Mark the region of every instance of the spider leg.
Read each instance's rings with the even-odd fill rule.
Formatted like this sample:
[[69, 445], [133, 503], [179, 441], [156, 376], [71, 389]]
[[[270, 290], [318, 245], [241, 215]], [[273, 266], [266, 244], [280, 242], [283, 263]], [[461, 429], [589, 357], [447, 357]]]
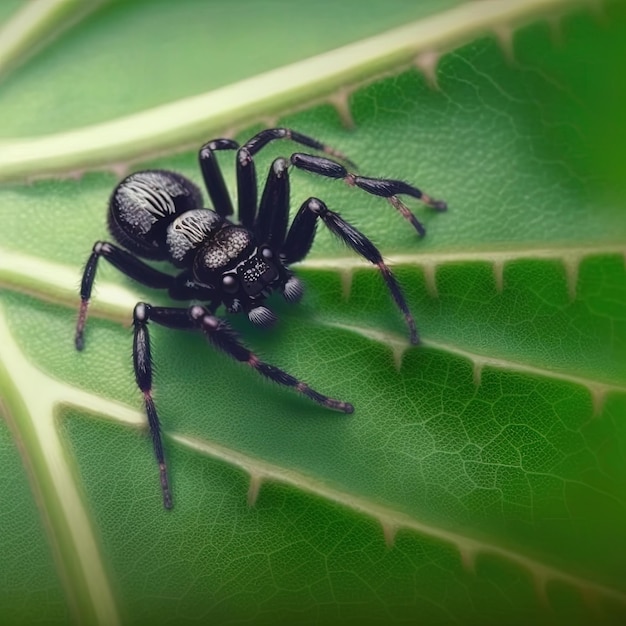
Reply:
[[270, 167], [266, 183], [264, 187], [254, 227], [254, 230], [258, 243], [273, 244], [278, 248], [283, 244], [287, 231], [289, 213], [290, 189], [288, 171], [288, 161], [283, 158], [276, 158]]
[[290, 387], [322, 406], [349, 414], [355, 410], [351, 404], [330, 398], [314, 390], [310, 386], [277, 367], [264, 362], [242, 344], [235, 332], [226, 322], [214, 316], [206, 306], [194, 305], [188, 308], [156, 307], [140, 301], [135, 307], [133, 315], [134, 336], [133, 349], [133, 360], [136, 382], [143, 395], [155, 455], [158, 463], [164, 507], [168, 509], [172, 508], [172, 500], [164, 454], [159, 417], [152, 396], [152, 382], [153, 366], [148, 325], [150, 321], [169, 328], [184, 330], [200, 329], [212, 344], [237, 361], [246, 363], [262, 375], [278, 384]]
[[380, 272], [396, 304], [403, 314], [410, 331], [410, 340], [412, 344], [417, 344], [419, 340], [415, 322], [400, 286], [390, 269], [384, 262], [379, 250], [367, 237], [347, 222], [337, 213], [328, 209], [324, 202], [316, 198], [309, 198], [300, 208], [291, 226], [281, 252], [287, 265], [302, 260], [308, 252], [314, 239], [316, 222], [319, 217], [334, 235], [343, 241], [350, 248], [376, 266]]
[[345, 155], [341, 152], [311, 137], [287, 128], [273, 128], [262, 130], [240, 147], [240, 152], [246, 152], [251, 158], [270, 142], [277, 139], [287, 139], [316, 150], [323, 152], [344, 162], [355, 169], [356, 165]]
[[351, 404], [330, 398], [314, 390], [307, 384], [284, 371], [259, 359], [259, 357], [243, 345], [234, 330], [224, 321], [214, 316], [206, 307], [199, 305], [192, 305], [189, 309], [189, 315], [194, 325], [202, 331], [212, 344], [235, 360], [245, 363], [254, 369], [260, 374], [278, 384], [291, 388], [323, 406], [335, 410], [348, 414], [353, 413], [354, 409]]
[[405, 204], [398, 198], [399, 194], [408, 195], [421, 200], [424, 204], [438, 211], [443, 211], [447, 210], [447, 204], [441, 200], [435, 200], [416, 187], [402, 181], [390, 179], [362, 177], [350, 172], [342, 165], [330, 159], [302, 153], [294, 153], [291, 157], [291, 163], [296, 167], [325, 177], [344, 180], [348, 185], [358, 187], [370, 194], [387, 198], [390, 203], [406, 220], [410, 222], [420, 236], [425, 236], [425, 228]]
[[213, 140], [202, 146], [198, 154], [198, 158], [206, 188], [212, 201], [214, 209], [220, 216], [227, 217], [233, 214], [233, 208], [230, 196], [223, 178], [223, 176], [214, 152], [221, 150], [235, 150], [239, 148], [239, 144], [233, 140], [221, 138]]
[[80, 292], [81, 300], [75, 334], [75, 345], [77, 350], [82, 350], [84, 346], [84, 331], [89, 303], [96, 274], [99, 259], [103, 257], [124, 274], [146, 286], [158, 289], [168, 289], [172, 284], [175, 277], [157, 270], [138, 259], [130, 253], [109, 242], [98, 241], [94, 244], [93, 249], [84, 269]]
[[[283, 158], [277, 158], [271, 165], [263, 192], [254, 228], [256, 238], [259, 243], [271, 245], [275, 250], [280, 251], [283, 246], [287, 232], [290, 206], [290, 190], [288, 166], [288, 161]], [[288, 302], [296, 302], [302, 297], [303, 289], [301, 281], [289, 271], [287, 277], [282, 288], [282, 294]]]
[[311, 137], [286, 128], [274, 128], [261, 131], [240, 147], [237, 154], [237, 177], [239, 222], [247, 228], [253, 229], [257, 210], [257, 183], [256, 170], [253, 158], [257, 153], [271, 141], [279, 139], [287, 139], [316, 150], [319, 150], [343, 161], [352, 167], [357, 167], [345, 155], [331, 147]]
[[163, 497], [164, 507], [168, 509], [172, 508], [172, 501], [163, 449], [159, 419], [152, 396], [152, 375], [153, 369], [148, 324], [149, 320], [167, 327], [179, 329], [193, 329], [194, 327], [186, 308], [153, 307], [147, 303], [139, 302], [135, 307], [133, 315], [134, 336], [133, 349], [133, 361], [136, 382], [143, 395], [154, 451], [159, 467], [160, 481]]

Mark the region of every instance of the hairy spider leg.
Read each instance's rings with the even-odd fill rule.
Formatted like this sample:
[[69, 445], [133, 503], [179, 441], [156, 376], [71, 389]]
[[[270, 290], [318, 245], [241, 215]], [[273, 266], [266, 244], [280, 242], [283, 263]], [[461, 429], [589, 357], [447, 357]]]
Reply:
[[99, 259], [104, 258], [125, 275], [150, 288], [159, 289], [167, 289], [171, 298], [178, 300], [200, 299], [209, 301], [215, 298], [213, 291], [194, 282], [190, 272], [185, 271], [175, 276], [160, 271], [145, 263], [127, 251], [109, 242], [99, 241], [94, 244], [92, 252], [85, 266], [82, 279], [80, 292], [81, 300], [75, 332], [75, 347], [79, 350], [84, 349], [84, 333], [87, 317], [88, 309], [96, 274]]
[[283, 158], [277, 158], [273, 162], [269, 170], [267, 179], [263, 190], [258, 212], [254, 226], [254, 232], [258, 242], [262, 244], [273, 245], [278, 251], [283, 244], [287, 232], [290, 206], [290, 188], [288, 172], [289, 162]]
[[[294, 153], [290, 160], [295, 167], [331, 178], [341, 178], [349, 185], [358, 187], [371, 194], [386, 198], [395, 209], [413, 226], [420, 236], [425, 236], [425, 228], [412, 212], [397, 196], [408, 195], [418, 199], [428, 206], [438, 211], [447, 211], [447, 205], [445, 201], [434, 199], [416, 187], [402, 181], [391, 179], [363, 177], [350, 172], [342, 165], [330, 159], [302, 153]], [[237, 178], [239, 205], [239, 218], [241, 223], [248, 228], [253, 229], [257, 207], [257, 184], [256, 173], [253, 157], [270, 142], [277, 139], [289, 139], [300, 144], [323, 152], [346, 163], [351, 169], [356, 169], [355, 164], [341, 152], [311, 137], [286, 128], [276, 128], [263, 130], [240, 147], [237, 154]]]
[[247, 152], [251, 158], [270, 142], [279, 139], [287, 139], [316, 150], [323, 152], [344, 162], [351, 167], [356, 169], [356, 165], [345, 154], [334, 148], [323, 143], [316, 139], [288, 128], [278, 128], [266, 129], [258, 133], [241, 146], [241, 150]]
[[172, 508], [172, 501], [161, 435], [160, 421], [152, 396], [152, 380], [153, 366], [148, 325], [150, 321], [169, 328], [184, 330], [200, 329], [213, 345], [234, 359], [247, 364], [263, 376], [278, 384], [291, 388], [325, 407], [348, 414], [353, 413], [354, 409], [352, 404], [330, 398], [314, 390], [307, 384], [279, 368], [265, 362], [243, 345], [235, 332], [226, 322], [215, 316], [205, 306], [193, 305], [188, 308], [157, 307], [140, 301], [135, 307], [133, 315], [134, 334], [133, 359], [136, 382], [143, 395], [154, 451], [158, 464], [164, 506], [168, 509]]
[[398, 194], [412, 196], [420, 200], [429, 207], [439, 211], [447, 211], [447, 205], [445, 201], [434, 199], [417, 188], [403, 181], [390, 179], [362, 177], [350, 172], [342, 165], [330, 159], [302, 153], [293, 153], [290, 158], [291, 163], [297, 168], [322, 176], [335, 179], [343, 179], [348, 185], [358, 187], [370, 194], [386, 198], [395, 209], [413, 226], [420, 236], [425, 236], [425, 228], [412, 212], [397, 196]]
[[199, 305], [192, 305], [189, 309], [189, 315], [195, 326], [202, 331], [212, 344], [237, 361], [244, 362], [265, 377], [278, 384], [291, 388], [324, 407], [348, 414], [353, 413], [354, 409], [352, 404], [333, 399], [314, 390], [306, 383], [298, 379], [281, 369], [265, 362], [243, 345], [236, 333], [225, 321], [213, 315], [206, 307]]
[[80, 290], [81, 302], [75, 332], [75, 348], [81, 351], [84, 347], [84, 330], [86, 322], [89, 303], [96, 274], [99, 259], [103, 257], [124, 274], [146, 286], [158, 289], [167, 289], [172, 285], [173, 276], [157, 270], [138, 259], [130, 253], [109, 242], [99, 241], [94, 244], [90, 257], [85, 265]]
[[258, 202], [258, 194], [256, 170], [253, 158], [259, 151], [272, 141], [280, 139], [286, 139], [323, 152], [343, 161], [351, 167], [357, 167], [343, 153], [311, 137], [287, 128], [274, 128], [261, 131], [241, 146], [237, 152], [236, 167], [238, 198], [238, 214], [240, 223], [247, 228], [254, 231]]
[[281, 252], [286, 263], [292, 263], [302, 260], [308, 252], [314, 239], [317, 219], [321, 219], [331, 232], [340, 239], [351, 249], [376, 266], [380, 272], [397, 306], [402, 312], [410, 332], [410, 340], [413, 345], [420, 342], [415, 322], [400, 286], [390, 269], [385, 263], [378, 249], [368, 238], [346, 221], [336, 212], [330, 210], [322, 200], [312, 197], [302, 204], [292, 223]]
[[[377, 266], [396, 304], [403, 314], [410, 332], [410, 342], [416, 345], [419, 341], [415, 322], [400, 286], [390, 269], [384, 262], [380, 252], [368, 238], [347, 222], [337, 213], [329, 210], [324, 202], [316, 198], [310, 198], [300, 207], [286, 237], [290, 202], [289, 195], [289, 176], [287, 160], [279, 158], [272, 163], [264, 190], [255, 226], [255, 233], [259, 241], [276, 245], [286, 265], [302, 260], [309, 252], [314, 239], [316, 223], [318, 216], [333, 233], [358, 254]], [[302, 288], [299, 280], [294, 277], [285, 284], [283, 294], [288, 301], [295, 301], [301, 296]]]
[[133, 346], [133, 361], [136, 382], [143, 395], [154, 451], [159, 467], [160, 484], [163, 496], [163, 504], [166, 509], [172, 509], [172, 500], [163, 448], [159, 417], [152, 396], [152, 375], [153, 369], [148, 322], [151, 321], [170, 328], [183, 329], [189, 329], [193, 327], [186, 308], [176, 308], [154, 307], [146, 303], [140, 302], [135, 306], [133, 314], [134, 337]]

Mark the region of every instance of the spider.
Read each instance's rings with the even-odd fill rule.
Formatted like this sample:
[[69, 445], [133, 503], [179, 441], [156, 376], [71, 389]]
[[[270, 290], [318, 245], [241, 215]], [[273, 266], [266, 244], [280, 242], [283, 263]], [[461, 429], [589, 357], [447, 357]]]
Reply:
[[[254, 326], [269, 327], [277, 318], [264, 303], [272, 291], [279, 291], [288, 302], [298, 302], [304, 287], [289, 267], [307, 256], [313, 243], [318, 219], [352, 250], [375, 265], [408, 326], [411, 343], [418, 344], [418, 331], [400, 286], [373, 243], [317, 197], [311, 197], [301, 205], [292, 223], [288, 225], [290, 202], [289, 165], [325, 177], [342, 180], [349, 185], [386, 199], [423, 237], [425, 229], [397, 195], [411, 195], [437, 211], [447, 210], [446, 202], [432, 199], [415, 187], [398, 180], [362, 177], [351, 172], [340, 162], [355, 170], [354, 164], [341, 153], [311, 137], [286, 128], [274, 128], [261, 131], [241, 146], [231, 139], [215, 139], [201, 147], [198, 158], [204, 181], [214, 209], [204, 208], [200, 189], [181, 174], [164, 170], [139, 171], [123, 179], [114, 190], [109, 201], [108, 228], [120, 246], [102, 240], [95, 243], [83, 273], [80, 291], [81, 302], [76, 326], [75, 347], [83, 350], [86, 317], [99, 259], [104, 258], [124, 274], [148, 287], [167, 290], [171, 299], [192, 302], [184, 307], [160, 307], [139, 301], [133, 311], [133, 359], [136, 382], [143, 395], [155, 455], [158, 463], [164, 508], [171, 509], [172, 502], [158, 416], [152, 396], [152, 363], [148, 324], [152, 322], [169, 328], [201, 331], [215, 347], [278, 384], [290, 387], [325, 407], [349, 414], [354, 411], [352, 404], [325, 396], [290, 374], [264, 361], [242, 344], [232, 328], [214, 313], [222, 305], [231, 313], [245, 312]], [[301, 153], [273, 160], [259, 203], [254, 156], [269, 142], [285, 138], [334, 158]], [[236, 173], [238, 197], [238, 222], [231, 220], [233, 208], [215, 153], [224, 150], [236, 150]], [[170, 261], [179, 271], [175, 276], [156, 269], [139, 258]]]

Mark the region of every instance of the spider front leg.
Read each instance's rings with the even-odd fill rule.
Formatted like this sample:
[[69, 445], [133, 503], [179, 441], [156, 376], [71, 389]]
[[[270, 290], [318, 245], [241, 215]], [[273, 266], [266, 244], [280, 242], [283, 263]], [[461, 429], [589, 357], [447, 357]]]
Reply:
[[81, 301], [75, 332], [75, 346], [77, 350], [82, 350], [84, 346], [84, 332], [89, 304], [94, 283], [99, 259], [103, 257], [124, 274], [146, 286], [158, 289], [165, 289], [171, 287], [174, 278], [170, 275], [155, 269], [138, 259], [130, 253], [109, 242], [98, 241], [94, 244], [92, 252], [86, 264], [83, 274], [80, 291]]
[[300, 208], [292, 224], [281, 252], [286, 264], [290, 264], [302, 260], [310, 249], [314, 238], [317, 219], [321, 219], [331, 232], [340, 239], [355, 252], [372, 263], [378, 268], [396, 304], [403, 314], [410, 332], [410, 340], [412, 344], [420, 343], [414, 319], [411, 313], [401, 288], [389, 267], [385, 264], [379, 251], [373, 243], [363, 234], [347, 222], [337, 213], [328, 209], [324, 202], [316, 198], [309, 198]]
[[237, 361], [245, 363], [263, 376], [276, 383], [291, 388], [322, 406], [348, 414], [353, 413], [354, 409], [352, 404], [333, 399], [314, 390], [307, 384], [281, 369], [265, 362], [243, 345], [234, 330], [224, 321], [213, 315], [206, 307], [199, 305], [192, 305], [189, 310], [189, 315], [195, 326], [201, 330], [212, 344]]
[[237, 153], [237, 179], [239, 222], [247, 228], [253, 229], [257, 210], [257, 180], [254, 156], [269, 143], [276, 140], [290, 140], [305, 146], [325, 153], [339, 159], [354, 168], [356, 167], [352, 161], [339, 151], [311, 137], [287, 128], [272, 128], [261, 131], [241, 146]]
[[[410, 331], [410, 342], [416, 345], [419, 341], [416, 325], [400, 286], [392, 272], [384, 262], [379, 251], [369, 239], [343, 219], [338, 213], [329, 210], [324, 202], [316, 198], [309, 198], [300, 208], [285, 239], [285, 233], [289, 208], [289, 177], [287, 160], [279, 158], [272, 163], [264, 189], [258, 215], [254, 225], [256, 235], [259, 241], [280, 246], [280, 253], [286, 265], [302, 260], [308, 253], [314, 240], [316, 223], [318, 216], [334, 234], [341, 239], [353, 250], [377, 266], [396, 304], [403, 314]], [[297, 301], [302, 293], [301, 282], [295, 277], [290, 275], [283, 288], [283, 295], [289, 301]], [[342, 167], [331, 161], [327, 162]]]
[[363, 177], [350, 172], [342, 165], [332, 160], [302, 153], [294, 153], [291, 157], [291, 163], [296, 167], [325, 177], [344, 180], [348, 185], [358, 187], [370, 194], [386, 198], [390, 203], [406, 220], [410, 222], [420, 236], [424, 236], [426, 232], [424, 227], [408, 207], [399, 199], [397, 195], [408, 195], [418, 199], [428, 206], [438, 211], [448, 210], [446, 202], [432, 198], [416, 187], [399, 180]]
[[233, 140], [223, 138], [210, 141], [201, 148], [198, 154], [198, 159], [207, 191], [212, 201], [214, 209], [217, 213], [223, 217], [227, 217], [233, 214], [233, 208], [229, 192], [228, 191], [220, 168], [215, 155], [215, 151], [226, 150], [235, 150], [239, 148], [239, 144]]
[[[270, 168], [266, 182], [264, 186], [257, 216], [253, 225], [253, 231], [257, 240], [260, 244], [269, 246], [276, 251], [280, 251], [283, 245], [287, 231], [290, 205], [290, 188], [288, 168], [289, 164], [287, 160], [280, 157], [274, 160]], [[301, 280], [289, 273], [281, 288], [283, 295], [288, 302], [296, 302], [301, 298], [303, 291]]]

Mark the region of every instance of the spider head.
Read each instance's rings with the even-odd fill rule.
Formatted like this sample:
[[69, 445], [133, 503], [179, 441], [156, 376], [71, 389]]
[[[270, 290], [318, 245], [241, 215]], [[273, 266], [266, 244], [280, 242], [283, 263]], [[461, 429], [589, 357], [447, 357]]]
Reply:
[[[266, 327], [270, 326], [275, 322], [276, 318], [272, 311], [263, 305], [266, 298], [270, 295], [271, 291], [281, 283], [282, 265], [268, 246], [260, 246], [255, 248], [252, 254], [238, 263], [233, 270], [222, 275], [221, 284], [224, 294], [224, 300], [228, 307], [232, 311], [244, 309], [247, 313], [249, 320], [256, 326]], [[229, 299], [234, 300], [229, 307]]]
[[227, 226], [205, 244], [198, 252], [194, 261], [193, 271], [196, 279], [206, 285], [210, 285], [221, 292], [221, 298], [227, 309], [231, 312], [245, 311], [253, 324], [259, 326], [270, 326], [275, 320], [275, 316], [263, 303], [273, 290], [281, 286], [286, 281], [285, 270], [279, 258], [268, 245], [256, 245], [249, 231], [237, 226]]

